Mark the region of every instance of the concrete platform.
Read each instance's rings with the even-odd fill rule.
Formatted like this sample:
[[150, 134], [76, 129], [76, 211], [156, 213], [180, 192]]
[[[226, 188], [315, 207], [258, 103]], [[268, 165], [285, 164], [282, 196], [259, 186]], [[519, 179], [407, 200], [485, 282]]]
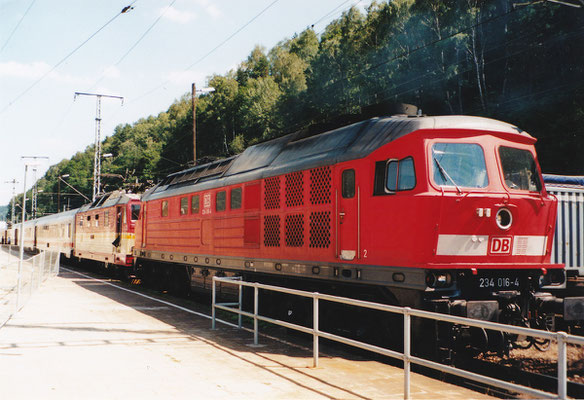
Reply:
[[[212, 331], [209, 319], [182, 311], [63, 269], [59, 277], [49, 279], [29, 301], [23, 309], [0, 330], [0, 392], [2, 398], [21, 399], [242, 399], [403, 399], [403, 370], [378, 362], [321, 355], [319, 368], [312, 368], [311, 352], [260, 337], [263, 347], [253, 347], [253, 334], [219, 324], [218, 330]], [[488, 398], [479, 393], [412, 373], [411, 395], [413, 399], [457, 399]]]

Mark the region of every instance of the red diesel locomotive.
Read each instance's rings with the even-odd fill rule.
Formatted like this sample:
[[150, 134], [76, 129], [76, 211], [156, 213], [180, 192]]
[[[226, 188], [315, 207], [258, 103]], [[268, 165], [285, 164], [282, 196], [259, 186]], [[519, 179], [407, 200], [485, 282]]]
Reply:
[[[565, 279], [563, 265], [549, 263], [556, 216], [556, 199], [545, 192], [534, 148], [535, 139], [515, 126], [489, 119], [463, 116], [419, 117], [396, 116], [375, 118], [316, 135], [299, 132], [249, 147], [240, 155], [172, 174], [142, 196], [142, 209], [136, 227], [135, 259], [137, 268], [148, 281], [166, 281], [175, 291], [210, 285], [211, 276], [242, 275], [246, 278], [290, 284], [297, 287], [490, 320], [524, 324], [546, 313], [563, 313], [564, 302], [544, 292], [544, 286], [561, 286]], [[580, 297], [568, 305], [583, 304]]]

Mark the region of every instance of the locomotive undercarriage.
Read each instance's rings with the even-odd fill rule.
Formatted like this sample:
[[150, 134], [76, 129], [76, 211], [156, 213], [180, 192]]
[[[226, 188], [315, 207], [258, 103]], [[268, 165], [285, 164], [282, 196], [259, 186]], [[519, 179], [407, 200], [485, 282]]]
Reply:
[[[575, 297], [566, 299], [558, 298], [545, 289], [561, 286], [565, 280], [564, 270], [556, 270], [544, 276], [541, 270], [509, 271], [493, 270], [481, 274], [474, 271], [459, 271], [452, 280], [451, 287], [447, 290], [429, 292], [426, 296], [426, 304], [431, 311], [506, 324], [555, 331], [557, 321], [580, 320], [584, 318], [584, 297]], [[508, 355], [510, 349], [534, 347], [544, 352], [550, 346], [548, 341], [479, 328], [438, 322], [434, 324], [437, 343], [436, 349], [443, 360], [451, 360], [456, 353], [469, 353], [474, 354], [492, 352]]]
[[[349, 280], [337, 281], [286, 276], [257, 271], [227, 268], [228, 262], [219, 263], [203, 256], [199, 257], [206, 265], [190, 265], [139, 258], [137, 263], [138, 273], [149, 286], [181, 295], [199, 291], [208, 293], [211, 289], [213, 276], [242, 276], [245, 280], [258, 282], [394, 305], [404, 306], [472, 318], [541, 329], [553, 330], [556, 317], [564, 315], [565, 301], [541, 289], [541, 270], [514, 271], [512, 276], [496, 270], [475, 274], [471, 271], [460, 271], [448, 281], [448, 287], [421, 290], [413, 288], [364, 284]], [[517, 347], [534, 346], [543, 350], [548, 344], [529, 338], [524, 338], [471, 327], [414, 318], [412, 322], [414, 353], [430, 355], [434, 358], [449, 361], [457, 354], [493, 352], [504, 354]], [[403, 342], [402, 317], [378, 311], [368, 311], [330, 303], [321, 305], [321, 328], [337, 334], [399, 350]], [[312, 306], [309, 300], [304, 300], [281, 294], [271, 294], [261, 293], [260, 314], [300, 325], [310, 326], [312, 322]], [[237, 289], [229, 284], [218, 288], [218, 296], [233, 300], [237, 298]], [[244, 308], [254, 300], [244, 292]], [[577, 303], [584, 311], [584, 298], [577, 298]], [[428, 340], [427, 333], [433, 331], [435, 340]], [[554, 275], [554, 281], [561, 279]]]

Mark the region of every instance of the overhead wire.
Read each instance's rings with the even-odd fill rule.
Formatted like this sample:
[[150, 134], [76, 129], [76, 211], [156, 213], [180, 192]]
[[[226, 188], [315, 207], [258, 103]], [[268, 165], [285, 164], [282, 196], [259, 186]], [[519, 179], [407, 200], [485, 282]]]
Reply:
[[353, 0], [345, 0], [340, 4], [323, 16], [318, 20], [314, 23], [310, 25], [313, 29], [315, 25], [317, 25], [331, 15], [340, 8], [344, 5]]
[[[225, 39], [208, 52], [195, 61], [183, 70], [180, 74], [183, 74], [201, 62], [220, 48], [224, 45], [230, 40], [242, 31], [253, 22], [262, 15], [269, 9], [281, 0], [274, 0], [272, 2], [244, 24]], [[144, 93], [133, 100], [127, 102], [129, 103], [138, 101], [148, 96], [163, 87], [171, 81], [171, 79], [167, 79], [166, 81], [152, 89]]]
[[[130, 47], [117, 61], [113, 66], [119, 66], [126, 58], [137, 46], [147, 35], [167, 12], [174, 4], [178, 0], [172, 0], [169, 4], [164, 10], [154, 21]], [[51, 132], [54, 132], [60, 127], [67, 117], [71, 110], [73, 106], [73, 101], [67, 109], [63, 116], [55, 126]], [[105, 77], [104, 73], [102, 73], [98, 80], [94, 82], [88, 90], [89, 91], [93, 90]]]
[[87, 43], [109, 25], [116, 20], [119, 16], [123, 14], [133, 6], [138, 0], [133, 0], [131, 4], [123, 9], [114, 16], [103, 25], [80, 44], [76, 47], [63, 58], [58, 62], [49, 70], [11, 101], [0, 111], [0, 115], [7, 111], [10, 107], [31, 90], [39, 83], [50, 74], [54, 71]]
[[1, 49], [0, 48], [0, 53], [2, 53], [9, 42], [19, 27], [22, 22], [29, 12], [31, 8], [32, 8], [36, 1], [37, 0], [32, 0], [32, 1], [18, 22], [4, 43]]
[[439, 43], [452, 38], [467, 31], [506, 16], [516, 11], [517, 7], [510, 10], [468, 26], [461, 30], [438, 39], [423, 44], [411, 50], [405, 51], [393, 57], [378, 63], [362, 69], [350, 75], [327, 84], [323, 89], [336, 85], [345, 81], [347, 81], [365, 73], [378, 68], [389, 63], [409, 56], [412, 54]]
[[[335, 12], [331, 12], [326, 16], [335, 15], [340, 15], [358, 5], [364, 1], [365, 0], [359, 0], [352, 4], [348, 7], [339, 12], [333, 13]], [[316, 34], [319, 36], [323, 34], [326, 30], [327, 27], [325, 27]], [[334, 10], [336, 11], [339, 7], [338, 7]], [[312, 25], [312, 26], [316, 25], [316, 23]], [[348, 2], [343, 3], [344, 4]]]
[[[143, 33], [118, 60], [114, 65], [116, 67], [120, 65], [126, 58], [138, 45], [164, 16], [168, 11], [175, 3], [178, 0], [172, 0], [164, 10], [159, 15], [154, 21]], [[96, 87], [104, 78], [104, 73], [102, 73], [102, 76], [91, 86], [90, 90]]]

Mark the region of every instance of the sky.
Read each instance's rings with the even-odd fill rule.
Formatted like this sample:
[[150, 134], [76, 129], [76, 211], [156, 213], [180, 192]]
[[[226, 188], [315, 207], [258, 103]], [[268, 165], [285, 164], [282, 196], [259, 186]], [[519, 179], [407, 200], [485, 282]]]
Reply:
[[[111, 135], [117, 125], [133, 122], [164, 111], [177, 99], [191, 90], [191, 83], [203, 89], [212, 74], [224, 74], [247, 58], [255, 45], [262, 45], [268, 50], [276, 44], [313, 25], [315, 32], [321, 33], [329, 22], [354, 5], [364, 10], [372, 1], [343, 0], [80, 0], [0, 0], [0, 205], [9, 204], [14, 186], [8, 182], [17, 179], [16, 192], [22, 194], [25, 162], [31, 163], [27, 180], [27, 188], [31, 187], [34, 177], [41, 178], [50, 166], [70, 157], [95, 142], [96, 96], [80, 96], [74, 99], [74, 92], [97, 93], [124, 97], [124, 101], [103, 97], [101, 103], [101, 138]], [[23, 156], [41, 156], [49, 159], [22, 159]], [[122, 13], [126, 6], [134, 7]]]

